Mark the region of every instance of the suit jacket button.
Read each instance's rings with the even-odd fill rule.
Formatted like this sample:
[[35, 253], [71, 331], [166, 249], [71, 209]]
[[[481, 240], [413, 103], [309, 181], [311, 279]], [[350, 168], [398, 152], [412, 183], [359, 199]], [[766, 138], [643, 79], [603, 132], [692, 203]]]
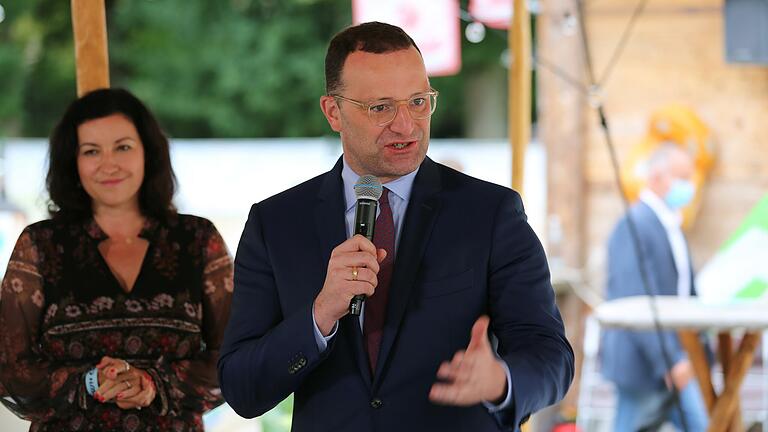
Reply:
[[370, 406], [375, 409], [379, 409], [383, 404], [383, 401], [379, 398], [375, 398], [370, 401]]
[[294, 374], [307, 365], [307, 359], [301, 352], [293, 358], [288, 370], [289, 374]]

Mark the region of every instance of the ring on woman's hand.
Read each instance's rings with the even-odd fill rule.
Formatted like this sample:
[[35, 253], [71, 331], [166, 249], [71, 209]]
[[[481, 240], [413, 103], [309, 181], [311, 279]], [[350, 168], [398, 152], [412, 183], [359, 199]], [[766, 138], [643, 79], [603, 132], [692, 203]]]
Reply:
[[357, 281], [358, 277], [358, 269], [357, 267], [353, 267], [352, 270], [352, 281]]
[[125, 380], [123, 382], [127, 387], [127, 389], [131, 389], [132, 388], [132, 384], [129, 381]]
[[125, 367], [125, 372], [131, 371], [130, 370], [131, 366], [130, 365], [127, 361], [124, 361]]
[[140, 405], [136, 407], [137, 410], [141, 410], [142, 408]]

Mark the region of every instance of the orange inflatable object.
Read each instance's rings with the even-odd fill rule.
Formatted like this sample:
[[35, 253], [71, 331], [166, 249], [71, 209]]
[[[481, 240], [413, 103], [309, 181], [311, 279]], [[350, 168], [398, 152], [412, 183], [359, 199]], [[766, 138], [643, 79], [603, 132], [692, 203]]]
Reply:
[[665, 142], [671, 142], [681, 146], [691, 155], [694, 161], [694, 174], [692, 180], [696, 188], [696, 194], [692, 202], [683, 209], [684, 221], [684, 227], [689, 227], [693, 222], [700, 205], [703, 188], [714, 164], [715, 156], [715, 148], [711, 131], [691, 108], [682, 104], [671, 104], [663, 107], [651, 114], [647, 132], [641, 141], [632, 148], [622, 168], [621, 176], [625, 190], [629, 198], [633, 201], [637, 199], [645, 184], [644, 175], [645, 163], [656, 147]]

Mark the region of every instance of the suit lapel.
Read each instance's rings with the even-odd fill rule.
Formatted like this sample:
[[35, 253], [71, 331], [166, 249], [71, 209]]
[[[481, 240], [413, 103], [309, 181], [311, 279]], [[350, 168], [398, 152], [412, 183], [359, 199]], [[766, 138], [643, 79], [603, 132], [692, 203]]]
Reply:
[[346, 228], [344, 215], [346, 207], [344, 199], [343, 182], [341, 176], [342, 163], [340, 158], [332, 170], [325, 174], [318, 195], [318, 202], [314, 211], [315, 224], [322, 255], [320, 260], [326, 267], [332, 250], [346, 239]]
[[390, 286], [389, 303], [387, 307], [387, 315], [377, 365], [377, 369], [374, 375], [374, 388], [380, 382], [383, 369], [386, 365], [392, 347], [395, 341], [416, 280], [422, 257], [439, 209], [439, 200], [438, 193], [441, 189], [441, 184], [438, 166], [428, 158], [425, 158], [414, 181], [412, 192], [406, 212], [397, 253], [392, 281]]
[[[647, 203], [641, 201], [642, 207], [640, 207], [642, 210], [639, 223], [646, 223], [652, 232], [652, 237], [656, 243], [657, 241], [659, 246], [654, 246], [658, 254], [665, 262], [670, 263], [670, 267], [673, 277], [674, 285], [669, 285], [665, 283], [659, 286], [660, 292], [654, 293], [657, 295], [677, 295], [677, 284], [678, 274], [669, 237], [665, 228], [659, 217]], [[674, 287], [673, 291], [669, 292], [665, 288], [669, 286]]]
[[[321, 251], [321, 265], [326, 267], [333, 249], [347, 239], [347, 234], [345, 216], [346, 204], [344, 198], [343, 181], [341, 175], [342, 161], [340, 157], [333, 169], [326, 174], [318, 195], [319, 200], [314, 213], [315, 223]], [[361, 330], [358, 317], [347, 315], [340, 320], [338, 337], [347, 337], [361, 373], [366, 383], [371, 383], [371, 374], [369, 369], [367, 355], [363, 346]]]

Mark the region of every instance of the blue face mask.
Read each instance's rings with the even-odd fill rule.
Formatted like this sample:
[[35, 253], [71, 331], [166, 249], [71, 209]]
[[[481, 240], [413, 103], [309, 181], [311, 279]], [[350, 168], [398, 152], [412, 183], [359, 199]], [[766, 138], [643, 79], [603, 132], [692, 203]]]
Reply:
[[669, 190], [665, 196], [664, 200], [668, 207], [673, 210], [677, 210], [683, 208], [691, 202], [695, 194], [695, 187], [691, 181], [679, 179], [675, 179], [671, 185]]

